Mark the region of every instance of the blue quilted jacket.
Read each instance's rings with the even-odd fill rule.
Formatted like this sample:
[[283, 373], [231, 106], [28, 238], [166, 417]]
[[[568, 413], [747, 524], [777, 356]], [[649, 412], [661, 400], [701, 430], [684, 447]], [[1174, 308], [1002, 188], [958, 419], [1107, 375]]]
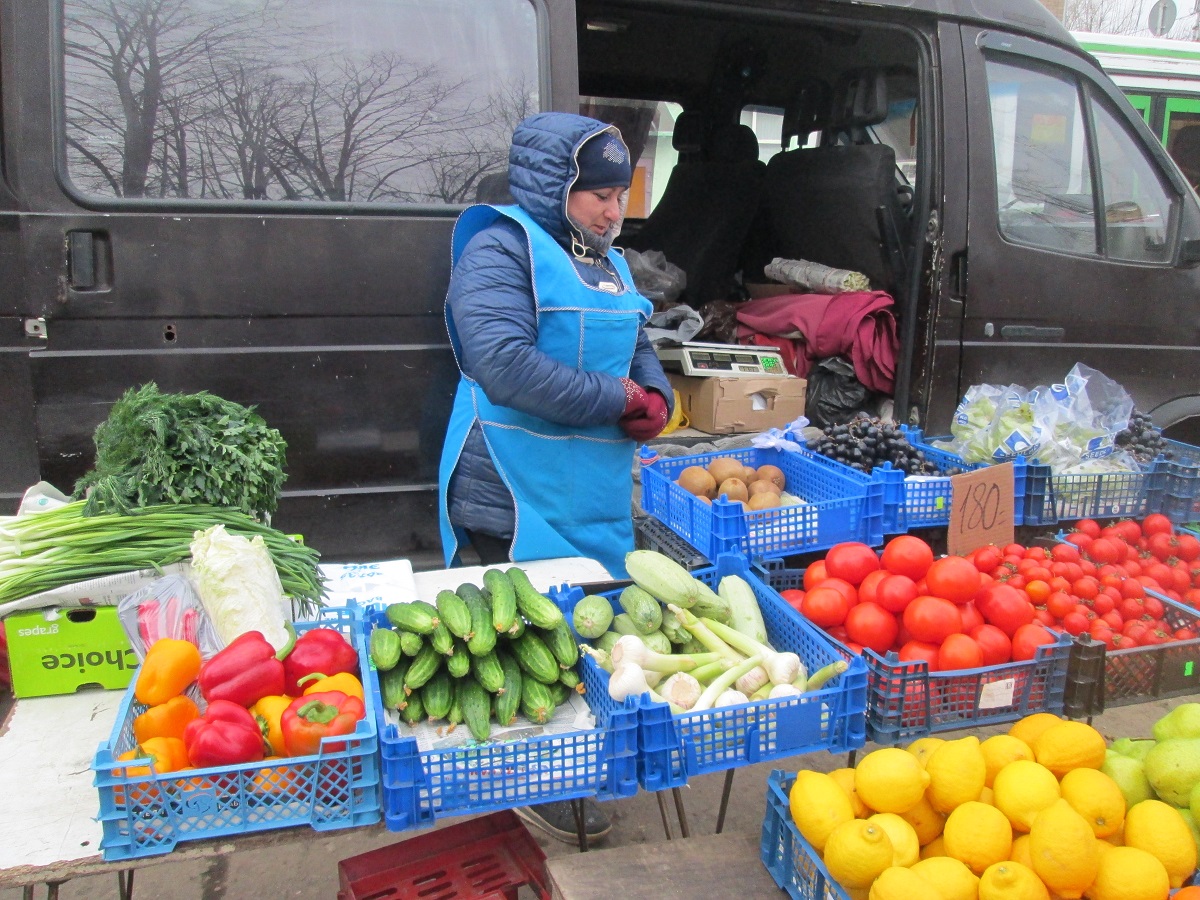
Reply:
[[[476, 235], [468, 243], [453, 271], [446, 306], [461, 339], [460, 366], [477, 381], [491, 401], [561, 424], [583, 426], [615, 423], [624, 411], [625, 395], [620, 380], [602, 373], [581, 371], [560, 364], [536, 350], [537, 322], [528, 247], [523, 230], [505, 218]], [[583, 140], [606, 126], [597, 120], [565, 113], [544, 113], [526, 119], [515, 131], [509, 157], [509, 184], [514, 200], [570, 253], [573, 234], [580, 235], [566, 217], [567, 192], [576, 175], [575, 153]], [[506, 539], [513, 535], [514, 509], [512, 498], [493, 465], [477, 422], [469, 434], [448, 490], [448, 515], [454, 525]], [[673, 393], [645, 333], [640, 334], [628, 376], [641, 385], [658, 390], [673, 406]], [[606, 259], [589, 250], [572, 258], [582, 279], [590, 285], [621, 280]]]

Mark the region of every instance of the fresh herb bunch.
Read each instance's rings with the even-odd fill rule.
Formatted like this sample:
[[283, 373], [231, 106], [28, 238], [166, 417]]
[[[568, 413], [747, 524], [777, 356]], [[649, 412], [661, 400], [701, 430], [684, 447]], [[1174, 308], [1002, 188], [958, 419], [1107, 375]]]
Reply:
[[165, 394], [153, 382], [128, 390], [113, 406], [108, 417], [95, 431], [96, 466], [75, 484], [75, 498], [88, 497], [84, 515], [128, 513], [137, 508], [163, 504], [201, 504], [238, 509], [260, 518], [275, 512], [284, 479], [286, 442], [253, 409], [206, 392]]

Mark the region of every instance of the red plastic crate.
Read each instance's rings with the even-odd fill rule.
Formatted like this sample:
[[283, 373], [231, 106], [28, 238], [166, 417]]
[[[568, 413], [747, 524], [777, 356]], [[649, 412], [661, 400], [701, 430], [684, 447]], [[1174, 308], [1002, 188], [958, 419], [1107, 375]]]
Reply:
[[338, 900], [382, 900], [420, 897], [424, 900], [466, 900], [470, 898], [504, 898], [516, 900], [519, 886], [529, 886], [544, 900], [551, 898], [545, 872], [545, 855], [516, 815], [511, 810], [503, 810], [343, 860], [338, 862], [339, 884]]

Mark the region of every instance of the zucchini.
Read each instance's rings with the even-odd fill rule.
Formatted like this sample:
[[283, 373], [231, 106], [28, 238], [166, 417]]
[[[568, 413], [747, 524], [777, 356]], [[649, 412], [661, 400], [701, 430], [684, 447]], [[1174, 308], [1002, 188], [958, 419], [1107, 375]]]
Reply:
[[561, 668], [565, 669], [575, 665], [579, 657], [579, 650], [570, 627], [565, 620], [553, 629], [539, 631], [539, 635], [553, 655]]
[[614, 616], [611, 628], [618, 636], [627, 635], [642, 636], [643, 633], [629, 614], [624, 612]]
[[673, 604], [683, 608], [691, 608], [696, 601], [703, 584], [694, 578], [683, 566], [661, 553], [651, 550], [634, 550], [627, 554], [625, 560], [626, 570], [637, 585], [665, 604]]
[[467, 646], [472, 655], [484, 655], [492, 651], [496, 644], [497, 634], [492, 624], [492, 611], [488, 600], [480, 589], [474, 585], [464, 584], [457, 589], [458, 595], [463, 599], [470, 613], [472, 637], [467, 641]]
[[468, 640], [472, 634], [472, 621], [470, 612], [466, 604], [458, 594], [450, 590], [441, 590], [436, 597], [436, 606], [442, 624], [456, 637]]
[[622, 635], [621, 633], [614, 630], [606, 632], [594, 641], [594, 645], [597, 649], [602, 650], [606, 653], [610, 653], [613, 647]]
[[404, 630], [398, 631], [400, 639], [402, 652], [406, 657], [415, 657], [420, 651], [423, 644], [423, 636], [415, 632]]
[[464, 676], [470, 671], [471, 659], [471, 654], [464, 642], [456, 639], [454, 643], [453, 651], [446, 661], [446, 666], [450, 675], [455, 678], [460, 678]]
[[473, 655], [471, 659], [471, 668], [476, 680], [490, 693], [494, 694], [503, 690], [505, 685], [504, 671], [495, 650], [483, 655]]
[[522, 671], [516, 661], [511, 654], [502, 651], [498, 656], [504, 675], [504, 683], [503, 690], [498, 693], [493, 703], [495, 716], [498, 722], [503, 726], [507, 726], [511, 724], [520, 708], [520, 704], [522, 693]]
[[430, 645], [438, 652], [444, 655], [448, 656], [453, 652], [454, 644], [454, 637], [444, 623], [438, 622], [430, 636]]
[[533, 587], [524, 570], [514, 566], [506, 571], [515, 589], [517, 606], [520, 612], [528, 622], [540, 628], [549, 629], [553, 628], [565, 618], [557, 606]]
[[558, 680], [560, 669], [557, 661], [547, 646], [534, 631], [528, 629], [521, 638], [510, 642], [510, 647], [522, 669], [534, 678], [546, 684], [551, 684]]
[[668, 639], [671, 644], [682, 646], [692, 640], [692, 635], [682, 624], [673, 612], [668, 609], [663, 611], [661, 631]]
[[514, 584], [507, 574], [500, 569], [492, 568], [485, 571], [483, 578], [484, 585], [490, 593], [492, 604], [492, 625], [497, 633], [509, 632], [515, 627], [518, 614]]
[[436, 607], [426, 602], [418, 600], [405, 603], [393, 603], [386, 608], [385, 613], [389, 621], [396, 627], [404, 630], [426, 635], [431, 633], [439, 620]]
[[372, 630], [369, 643], [369, 652], [372, 663], [380, 671], [385, 671], [395, 668], [400, 659], [402, 653], [400, 636], [390, 627], [377, 627]]
[[652, 633], [640, 635], [639, 636], [643, 643], [652, 651], [666, 655], [670, 654], [674, 651], [672, 645], [662, 631], [656, 631]]
[[625, 588], [619, 596], [618, 601], [624, 612], [629, 615], [631, 620], [640, 633], [647, 634], [658, 630], [662, 623], [662, 604], [642, 588], [633, 583]]
[[461, 707], [463, 718], [473, 737], [479, 741], [486, 741], [490, 734], [491, 696], [474, 678], [469, 676], [460, 680], [457, 694]]
[[411, 693], [407, 698], [406, 702], [399, 710], [400, 718], [409, 725], [415, 727], [421, 720], [424, 716], [424, 706], [422, 700], [421, 693], [419, 690]]
[[726, 625], [731, 625], [731, 609], [729, 600], [719, 595], [702, 582], [696, 581], [699, 588], [696, 601], [689, 611], [698, 617], [707, 617]]
[[532, 722], [539, 724], [544, 724], [552, 718], [555, 708], [554, 697], [547, 685], [536, 679], [527, 675], [523, 680], [522, 685], [521, 708], [524, 715]]
[[440, 666], [444, 656], [432, 647], [430, 643], [425, 643], [420, 652], [412, 661], [405, 676], [405, 689], [410, 692], [422, 687], [437, 671]]
[[729, 575], [721, 578], [718, 587], [718, 595], [728, 602], [731, 614], [729, 625], [737, 631], [750, 637], [759, 643], [766, 644], [768, 639], [763, 616], [756, 597], [750, 585], [738, 575]]
[[613, 607], [606, 598], [596, 595], [589, 595], [582, 598], [576, 603], [572, 616], [572, 621], [575, 631], [582, 637], [589, 640], [600, 637], [611, 625], [614, 615]]
[[454, 685], [453, 681], [447, 672], [440, 669], [425, 685], [420, 692], [425, 713], [428, 718], [435, 721], [443, 718], [447, 715], [453, 699]]
[[397, 710], [406, 699], [406, 695], [404, 686], [406, 670], [406, 666], [398, 666], [379, 673], [381, 703], [386, 709]]

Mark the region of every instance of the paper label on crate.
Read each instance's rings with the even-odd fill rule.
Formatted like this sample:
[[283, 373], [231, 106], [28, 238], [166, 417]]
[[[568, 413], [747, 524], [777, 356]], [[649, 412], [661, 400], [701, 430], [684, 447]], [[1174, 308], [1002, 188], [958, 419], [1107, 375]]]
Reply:
[[1003, 546], [1014, 540], [1014, 470], [1011, 462], [1000, 465], [989, 466], [951, 477], [952, 499], [947, 537], [949, 554], [963, 555], [988, 544]]
[[982, 686], [977, 707], [981, 710], [1012, 706], [1015, 690], [1015, 679], [1008, 678], [987, 683]]
[[326, 578], [325, 587], [327, 593], [326, 604], [342, 607], [351, 598], [360, 606], [376, 605], [383, 606], [398, 602], [409, 602], [418, 598], [411, 562], [407, 559], [396, 559], [369, 563], [323, 564], [319, 567], [322, 575]]

